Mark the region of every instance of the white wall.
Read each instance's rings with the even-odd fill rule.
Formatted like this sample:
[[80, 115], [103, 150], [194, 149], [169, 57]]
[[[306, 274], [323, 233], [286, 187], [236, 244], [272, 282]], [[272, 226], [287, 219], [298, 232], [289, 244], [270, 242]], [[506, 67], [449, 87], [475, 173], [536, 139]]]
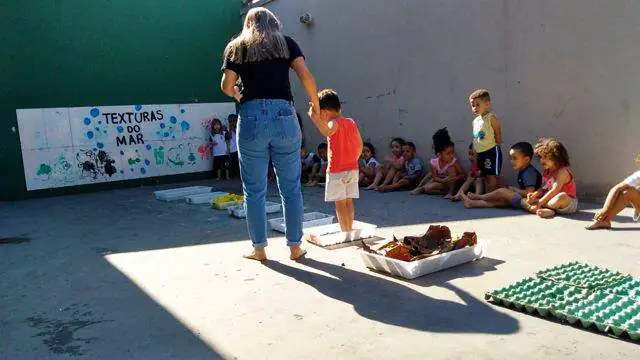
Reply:
[[[345, 111], [359, 122], [364, 136], [371, 139], [381, 152], [385, 152], [390, 137], [400, 136], [416, 142], [423, 157], [431, 157], [431, 134], [440, 127], [447, 125], [463, 158], [471, 138], [470, 123], [472, 119], [467, 98], [472, 90], [483, 87], [492, 91], [494, 110], [503, 122], [506, 149], [513, 143], [525, 140], [534, 143], [539, 136], [558, 136], [569, 148], [581, 193], [597, 195], [635, 169], [633, 160], [640, 149], [640, 69], [640, 6], [633, 0], [602, 1], [590, 0], [541, 1], [493, 0], [400, 0], [391, 2], [387, 0], [276, 0], [267, 5], [283, 20], [286, 32], [299, 42], [321, 87], [332, 87], [342, 95]], [[298, 110], [303, 112], [307, 101], [302, 88], [294, 80]], [[312, 28], [299, 24], [299, 15], [310, 12], [315, 20]], [[307, 132], [313, 145], [322, 140], [307, 121]], [[514, 173], [507, 169], [506, 177]]]

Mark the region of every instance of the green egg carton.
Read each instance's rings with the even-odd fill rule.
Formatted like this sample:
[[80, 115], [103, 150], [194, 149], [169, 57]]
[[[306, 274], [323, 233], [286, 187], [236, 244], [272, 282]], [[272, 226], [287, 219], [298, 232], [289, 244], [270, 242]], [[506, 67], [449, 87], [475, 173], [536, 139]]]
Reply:
[[633, 278], [629, 275], [607, 269], [576, 262], [561, 265], [537, 272], [536, 276], [540, 278], [549, 280], [555, 282], [595, 290], [599, 288], [609, 286], [623, 280]]
[[612, 284], [605, 286], [600, 289], [602, 292], [615, 294], [621, 296], [628, 297], [640, 302], [640, 278], [625, 278]]
[[559, 311], [559, 314], [572, 324], [578, 324], [586, 328], [594, 326], [600, 331], [606, 333], [610, 333], [619, 337], [627, 334], [632, 340], [636, 341], [640, 339], [640, 303], [631, 298], [610, 293], [597, 291], [586, 299], [570, 305]]
[[488, 293], [484, 296], [487, 300], [491, 300], [495, 303], [532, 313], [536, 312], [542, 316], [546, 317], [550, 315], [556, 317], [569, 305], [576, 303], [588, 297], [588, 290], [565, 284], [557, 283], [542, 279], [529, 277], [521, 280], [511, 285]]

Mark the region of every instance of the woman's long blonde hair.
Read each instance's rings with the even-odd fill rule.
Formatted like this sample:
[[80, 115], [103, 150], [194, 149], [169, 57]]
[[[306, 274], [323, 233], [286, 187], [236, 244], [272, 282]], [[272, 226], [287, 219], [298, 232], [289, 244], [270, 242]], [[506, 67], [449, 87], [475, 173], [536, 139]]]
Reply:
[[282, 25], [278, 18], [269, 10], [263, 7], [257, 7], [250, 10], [247, 14], [244, 23], [243, 29], [239, 36], [229, 42], [225, 50], [224, 56], [233, 62], [238, 63], [247, 63], [270, 59], [287, 59], [289, 56], [289, 50], [282, 32]]

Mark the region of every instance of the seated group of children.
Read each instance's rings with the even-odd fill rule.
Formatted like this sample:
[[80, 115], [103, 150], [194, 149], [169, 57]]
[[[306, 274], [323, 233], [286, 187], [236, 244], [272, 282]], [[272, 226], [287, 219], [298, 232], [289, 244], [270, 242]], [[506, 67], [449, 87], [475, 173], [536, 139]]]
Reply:
[[[491, 111], [491, 100], [488, 91], [481, 89], [472, 93], [469, 99], [472, 110], [476, 117], [473, 121], [473, 140], [469, 148], [469, 171], [465, 170], [456, 157], [455, 146], [446, 128], [438, 130], [433, 136], [433, 149], [436, 155], [428, 162], [428, 169], [416, 154], [415, 143], [395, 137], [390, 144], [392, 154], [381, 163], [375, 158], [376, 150], [372, 143], [364, 142], [359, 168], [360, 175], [359, 184], [367, 190], [382, 192], [409, 190], [411, 194], [443, 195], [453, 201], [462, 200], [466, 208], [491, 207], [511, 207], [520, 208], [544, 217], [551, 217], [557, 213], [566, 214], [576, 212], [578, 205], [576, 183], [569, 162], [569, 155], [564, 145], [555, 139], [541, 139], [534, 148], [529, 142], [520, 142], [512, 146], [509, 153], [511, 164], [517, 172], [517, 186], [501, 187], [502, 149], [502, 134], [499, 121]], [[318, 145], [318, 156], [302, 149], [303, 173], [308, 185], [315, 185], [323, 182], [324, 169], [327, 162], [327, 148], [325, 143]], [[531, 163], [535, 154], [545, 172], [542, 176]]]

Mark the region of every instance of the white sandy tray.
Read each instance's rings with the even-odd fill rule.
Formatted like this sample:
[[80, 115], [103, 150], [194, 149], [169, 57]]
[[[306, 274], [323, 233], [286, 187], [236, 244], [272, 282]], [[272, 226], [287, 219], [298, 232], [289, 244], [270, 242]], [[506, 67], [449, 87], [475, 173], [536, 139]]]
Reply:
[[153, 193], [156, 199], [159, 200], [164, 201], [183, 200], [186, 196], [198, 194], [203, 194], [210, 193], [213, 189], [212, 187], [198, 186], [187, 187], [157, 191]]
[[[303, 229], [309, 228], [317, 226], [330, 224], [333, 223], [335, 216], [322, 213], [318, 212], [312, 212], [310, 213], [305, 213], [303, 216]], [[269, 219], [268, 221], [270, 228], [281, 233], [285, 233], [285, 224], [283, 216], [282, 218]]]
[[341, 232], [340, 224], [336, 223], [308, 228], [303, 231], [305, 239], [309, 242], [324, 247], [349, 242], [374, 237], [377, 229], [377, 225], [370, 224], [358, 221], [354, 221], [353, 226], [354, 230], [350, 232]]
[[432, 273], [482, 258], [486, 255], [488, 244], [486, 241], [478, 241], [477, 246], [463, 248], [420, 260], [408, 262], [386, 257], [361, 250], [361, 255], [366, 267], [372, 269], [408, 279], [413, 279], [427, 274]]
[[223, 196], [228, 194], [230, 193], [224, 192], [213, 192], [209, 193], [204, 193], [192, 195], [185, 196], [185, 199], [187, 203], [194, 204], [206, 204], [210, 205], [213, 199], [218, 198], [216, 197]]
[[[240, 218], [246, 218], [246, 210], [243, 203], [238, 205], [228, 208], [229, 214], [235, 217]], [[266, 203], [266, 214], [278, 213], [281, 209], [281, 205], [282, 204], [268, 201]]]

